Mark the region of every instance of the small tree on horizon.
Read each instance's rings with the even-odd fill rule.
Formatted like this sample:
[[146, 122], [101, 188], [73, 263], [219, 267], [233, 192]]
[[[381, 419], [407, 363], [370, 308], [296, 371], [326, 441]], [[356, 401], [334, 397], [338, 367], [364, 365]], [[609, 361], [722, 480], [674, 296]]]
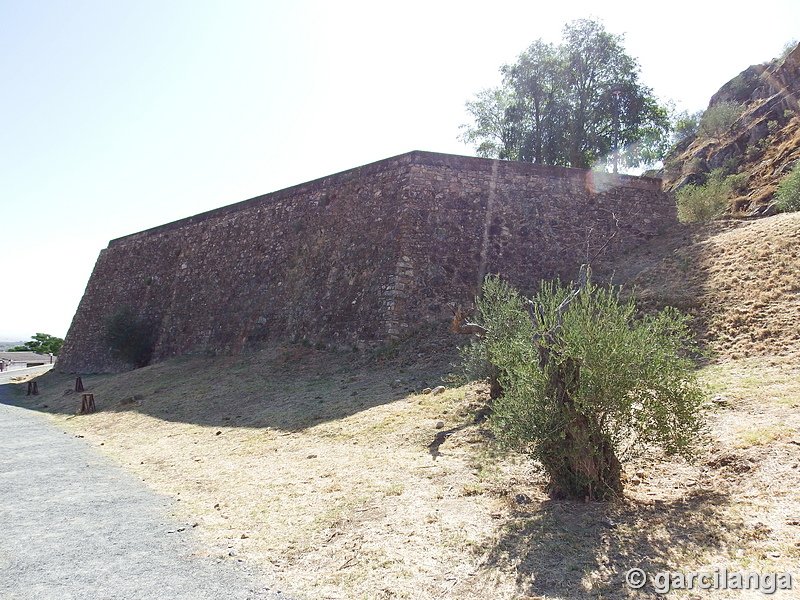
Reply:
[[50, 354], [57, 355], [61, 350], [64, 340], [60, 338], [44, 333], [36, 333], [29, 342], [25, 342], [23, 346], [18, 346], [10, 349], [11, 352], [22, 352], [26, 351], [44, 354]]
[[579, 284], [572, 288], [557, 282], [544, 282], [538, 295], [530, 301], [498, 277], [487, 277], [478, 304], [481, 323], [489, 330], [478, 343], [492, 365], [498, 368], [504, 393], [495, 403], [491, 422], [500, 442], [537, 460], [548, 474], [551, 497], [604, 500], [618, 496], [623, 492], [622, 461], [659, 445], [667, 452], [688, 456], [702, 429], [699, 410], [705, 395], [692, 373], [694, 366], [685, 349], [692, 346], [685, 318], [671, 307], [654, 316], [637, 317], [634, 300], [621, 301], [618, 289], [597, 287], [589, 279], [589, 268], [584, 267]]

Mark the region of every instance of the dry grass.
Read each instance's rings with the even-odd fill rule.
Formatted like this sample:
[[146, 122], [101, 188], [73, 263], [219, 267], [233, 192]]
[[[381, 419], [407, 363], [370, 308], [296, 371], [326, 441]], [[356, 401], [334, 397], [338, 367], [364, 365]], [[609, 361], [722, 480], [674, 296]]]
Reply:
[[84, 385], [97, 396], [99, 413], [72, 417], [79, 403], [71, 377], [52, 373], [41, 378], [38, 408], [51, 412], [61, 425], [108, 451], [156, 490], [180, 501], [181, 517], [201, 534], [209, 555], [256, 561], [294, 592], [312, 598], [451, 598], [485, 600], [527, 598], [643, 598], [657, 596], [625, 588], [624, 571], [637, 565], [650, 573], [667, 569], [712, 570], [715, 566], [771, 572], [794, 569], [800, 556], [800, 496], [800, 417], [800, 365], [783, 360], [748, 359], [707, 366], [702, 374], [717, 397], [709, 406], [710, 433], [693, 464], [671, 461], [628, 465], [628, 492], [621, 502], [589, 504], [550, 501], [541, 493], [541, 475], [522, 458], [497, 452], [481, 414], [487, 391], [475, 384], [434, 396], [408, 392], [436, 382], [415, 367], [374, 366], [353, 371], [350, 359], [291, 346], [228, 362], [198, 357], [154, 366], [118, 376], [84, 376]]
[[[484, 426], [471, 423], [482, 406], [483, 392], [473, 386], [434, 395], [409, 393], [437, 383], [438, 379], [395, 367], [374, 367], [353, 373], [351, 359], [290, 345], [228, 364], [200, 357], [145, 368], [119, 376], [84, 376], [84, 386], [97, 397], [99, 413], [72, 418], [79, 395], [71, 391], [72, 377], [51, 374], [40, 379], [40, 387], [49, 390], [37, 399], [65, 426], [97, 443], [161, 492], [180, 500], [186, 522], [197, 523], [212, 555], [245, 557], [261, 564], [313, 598], [435, 597], [478, 574], [485, 541], [492, 538], [506, 499], [492, 491], [510, 472], [527, 481], [528, 465], [485, 462], [479, 456], [489, 453]], [[534, 495], [529, 483], [519, 489]]]
[[800, 357], [800, 236], [800, 213], [788, 213], [754, 221], [727, 221], [682, 226], [630, 258], [618, 269], [619, 279], [635, 285], [642, 300], [654, 304], [671, 304], [695, 316], [695, 327], [712, 350], [723, 357], [773, 356]]
[[[800, 585], [800, 339], [797, 334], [800, 215], [785, 215], [750, 223], [720, 223], [683, 227], [618, 267], [617, 279], [635, 279], [646, 303], [676, 305], [695, 314], [698, 330], [716, 353], [716, 361], [700, 370], [713, 398], [706, 407], [709, 429], [691, 464], [659, 456], [627, 466], [626, 495], [619, 502], [586, 504], [548, 500], [543, 494], [541, 473], [522, 457], [499, 451], [482, 416], [487, 390], [474, 384], [433, 396], [419, 393], [439, 383], [444, 363], [371, 361], [354, 355], [325, 353], [293, 344], [242, 357], [192, 357], [113, 376], [86, 376], [83, 383], [97, 398], [99, 413], [78, 417], [73, 414], [80, 402], [71, 377], [52, 373], [39, 379], [43, 393], [33, 406], [116, 457], [154, 489], [178, 500], [182, 517], [201, 534], [208, 555], [254, 561], [280, 580], [286, 591], [310, 598], [378, 599], [382, 598], [486, 600], [537, 599], [662, 598], [649, 587], [637, 592], [626, 588], [623, 575], [629, 568], [712, 572], [716, 568], [770, 573], [794, 570], [795, 588]], [[761, 592], [717, 593], [696, 589], [670, 592], [670, 598], [762, 598]], [[775, 593], [774, 598], [798, 597], [796, 591]]]

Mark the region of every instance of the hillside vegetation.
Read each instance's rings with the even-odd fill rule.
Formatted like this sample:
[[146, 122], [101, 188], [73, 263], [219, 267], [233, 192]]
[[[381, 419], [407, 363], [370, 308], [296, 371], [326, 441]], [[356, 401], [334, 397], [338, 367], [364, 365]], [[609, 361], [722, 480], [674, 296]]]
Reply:
[[735, 182], [729, 198], [729, 212], [734, 215], [764, 215], [773, 213], [774, 193], [781, 179], [786, 176], [800, 157], [800, 44], [783, 57], [764, 64], [749, 67], [723, 86], [712, 98], [706, 115], [733, 106], [738, 108], [735, 118], [729, 123], [723, 120], [705, 131], [699, 131], [683, 139], [666, 158], [664, 169], [660, 174], [667, 190], [676, 190], [687, 184], [704, 184], [712, 172], [717, 170], [724, 176], [740, 176]]

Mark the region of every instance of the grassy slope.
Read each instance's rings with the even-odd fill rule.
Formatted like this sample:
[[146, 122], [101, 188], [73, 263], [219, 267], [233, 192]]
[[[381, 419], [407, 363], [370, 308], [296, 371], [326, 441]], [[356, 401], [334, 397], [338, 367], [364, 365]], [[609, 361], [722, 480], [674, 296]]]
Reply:
[[[193, 357], [114, 376], [84, 376], [85, 387], [96, 395], [99, 413], [72, 417], [80, 402], [71, 377], [52, 373], [41, 378], [35, 407], [50, 413], [59, 424], [103, 447], [155, 489], [180, 500], [183, 516], [203, 536], [208, 554], [254, 560], [309, 598], [458, 598], [462, 599], [659, 597], [649, 588], [635, 593], [624, 586], [623, 573], [634, 565], [652, 573], [663, 569], [794, 571], [800, 557], [800, 410], [800, 363], [797, 330], [800, 215], [785, 215], [748, 223], [681, 227], [617, 267], [617, 280], [634, 280], [645, 300], [653, 305], [669, 301], [695, 313], [697, 327], [716, 352], [716, 361], [700, 372], [717, 399], [708, 406], [709, 433], [692, 464], [652, 461], [627, 465], [629, 481], [624, 502], [589, 505], [550, 501], [541, 493], [539, 472], [524, 460], [496, 452], [485, 424], [476, 421], [487, 393], [480, 385], [457, 388], [435, 396], [418, 393], [437, 383], [446, 362], [370, 361], [352, 354], [331, 354], [299, 346], [285, 346], [238, 358]], [[726, 597], [695, 589], [690, 596], [673, 591], [673, 597]]]
[[672, 304], [693, 315], [696, 328], [709, 347], [723, 359], [768, 355], [800, 357], [800, 277], [800, 213], [789, 213], [753, 221], [728, 221], [681, 225], [665, 237], [630, 257], [618, 267], [617, 278], [636, 288], [638, 296], [648, 305]]

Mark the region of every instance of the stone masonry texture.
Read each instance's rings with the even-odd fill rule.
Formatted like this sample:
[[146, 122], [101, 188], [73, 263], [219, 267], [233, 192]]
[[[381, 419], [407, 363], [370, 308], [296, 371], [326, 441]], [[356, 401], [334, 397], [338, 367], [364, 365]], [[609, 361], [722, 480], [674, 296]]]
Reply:
[[541, 279], [573, 279], [580, 265], [599, 252], [594, 264], [613, 261], [676, 221], [675, 201], [661, 189], [660, 180], [557, 167], [414, 151], [113, 240], [100, 254], [59, 356], [59, 370], [71, 372], [110, 372], [130, 368], [114, 358], [103, 337], [110, 316], [126, 310], [152, 333], [154, 362], [195, 352], [235, 353], [266, 342], [295, 339], [345, 346], [369, 346], [412, 333], [427, 324], [440, 323], [451, 317], [447, 303], [470, 303], [486, 274], [497, 273], [525, 291], [535, 291]]

